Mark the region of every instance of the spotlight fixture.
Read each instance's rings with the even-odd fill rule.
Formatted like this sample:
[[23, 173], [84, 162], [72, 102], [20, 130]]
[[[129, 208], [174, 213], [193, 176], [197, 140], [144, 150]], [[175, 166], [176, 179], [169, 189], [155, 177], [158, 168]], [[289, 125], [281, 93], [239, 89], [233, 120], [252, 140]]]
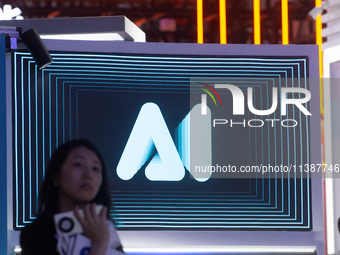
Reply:
[[40, 69], [44, 68], [53, 62], [53, 61], [49, 53], [35, 28], [32, 28], [20, 35], [21, 38], [27, 47], [36, 63]]
[[328, 2], [326, 1], [322, 1], [321, 4], [321, 6], [317, 6], [312, 9], [308, 14], [309, 16], [315, 20], [316, 19], [318, 15], [320, 15], [325, 11], [323, 10], [327, 10], [330, 6]]

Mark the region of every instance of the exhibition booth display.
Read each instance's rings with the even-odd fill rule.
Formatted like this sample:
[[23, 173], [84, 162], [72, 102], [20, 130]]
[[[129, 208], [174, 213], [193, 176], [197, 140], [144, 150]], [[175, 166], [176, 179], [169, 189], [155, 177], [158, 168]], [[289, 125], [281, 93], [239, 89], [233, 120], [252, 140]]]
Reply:
[[318, 70], [318, 47], [311, 45], [233, 45], [147, 43], [142, 32], [124, 17], [67, 20], [77, 25], [78, 33], [102, 33], [117, 32], [119, 40], [89, 40], [78, 37], [72, 40], [63, 19], [50, 19], [48, 25], [35, 21], [11, 21], [5, 26], [22, 27], [22, 32], [35, 28], [38, 35], [67, 34], [67, 37], [47, 37], [42, 42], [52, 60], [46, 65], [38, 65], [30, 47], [17, 36], [17, 46], [8, 46], [8, 36], [1, 35], [1, 63], [6, 71], [0, 77], [6, 86], [1, 87], [2, 102], [7, 104], [1, 110], [3, 136], [8, 145], [2, 147], [8, 159], [0, 163], [7, 172], [0, 187], [10, 187], [2, 193], [7, 205], [0, 213], [3, 218], [0, 249], [11, 251], [19, 242], [20, 229], [34, 220], [37, 214], [38, 194], [50, 156], [56, 148], [66, 141], [77, 138], [87, 138], [98, 146], [106, 161], [109, 177], [113, 208], [110, 213], [127, 254], [195, 254], [324, 254], [323, 171], [313, 171], [321, 163], [320, 128], [320, 98]]

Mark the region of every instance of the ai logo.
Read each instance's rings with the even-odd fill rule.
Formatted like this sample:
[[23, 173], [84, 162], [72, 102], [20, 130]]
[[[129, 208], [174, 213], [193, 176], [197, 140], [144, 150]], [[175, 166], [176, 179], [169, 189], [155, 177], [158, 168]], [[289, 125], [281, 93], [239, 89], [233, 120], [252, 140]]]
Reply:
[[[185, 166], [190, 172], [190, 165], [211, 165], [211, 117], [210, 110], [204, 117], [200, 113], [200, 105], [196, 105], [183, 120], [179, 125], [176, 130], [178, 138], [177, 143], [177, 148], [171, 136], [160, 109], [155, 103], [147, 103], [142, 106], [117, 167], [117, 175], [124, 180], [129, 180], [135, 175], [150, 157], [155, 146], [157, 153], [151, 160], [145, 169], [145, 174], [148, 179], [152, 181], [180, 181], [185, 175]], [[211, 173], [207, 173], [203, 176], [192, 176], [199, 181], [205, 181], [210, 178]], [[192, 121], [197, 125], [194, 132], [189, 132]]]

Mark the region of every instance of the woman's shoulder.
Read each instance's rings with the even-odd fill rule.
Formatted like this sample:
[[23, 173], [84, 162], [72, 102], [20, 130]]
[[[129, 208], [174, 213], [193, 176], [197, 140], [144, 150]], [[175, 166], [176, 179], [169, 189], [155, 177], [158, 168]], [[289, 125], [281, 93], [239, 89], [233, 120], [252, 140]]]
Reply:
[[55, 237], [55, 229], [54, 225], [53, 216], [43, 215], [39, 215], [32, 223], [28, 224], [22, 229], [20, 237], [20, 243], [22, 250], [22, 255], [29, 255], [58, 254], [56, 251], [56, 247], [57, 241]]
[[35, 231], [40, 229], [47, 229], [50, 227], [53, 231], [54, 225], [54, 223], [53, 216], [42, 214], [43, 215], [39, 215], [33, 222], [28, 224], [23, 228], [22, 232], [33, 230]]
[[39, 215], [33, 222], [26, 225], [21, 231], [20, 238], [20, 242], [23, 244], [29, 242], [33, 240], [44, 240], [54, 238], [55, 232], [55, 228], [53, 218], [53, 216], [43, 215]]

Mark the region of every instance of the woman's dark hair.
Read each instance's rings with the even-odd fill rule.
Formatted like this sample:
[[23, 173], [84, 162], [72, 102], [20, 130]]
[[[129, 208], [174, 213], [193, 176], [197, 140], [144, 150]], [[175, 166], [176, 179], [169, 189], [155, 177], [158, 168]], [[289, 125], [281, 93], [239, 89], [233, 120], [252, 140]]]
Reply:
[[110, 199], [107, 174], [103, 158], [96, 147], [89, 141], [84, 139], [80, 139], [78, 140], [72, 140], [65, 143], [60, 146], [53, 154], [49, 163], [48, 163], [46, 172], [45, 179], [41, 187], [39, 197], [39, 214], [45, 213], [51, 215], [59, 212], [58, 197], [58, 187], [54, 186], [55, 179], [58, 175], [71, 150], [77, 147], [85, 147], [90, 150], [94, 152], [98, 157], [101, 163], [102, 169], [102, 183], [99, 189], [97, 196], [93, 199], [92, 203], [102, 204], [108, 208], [108, 215], [110, 210]]

